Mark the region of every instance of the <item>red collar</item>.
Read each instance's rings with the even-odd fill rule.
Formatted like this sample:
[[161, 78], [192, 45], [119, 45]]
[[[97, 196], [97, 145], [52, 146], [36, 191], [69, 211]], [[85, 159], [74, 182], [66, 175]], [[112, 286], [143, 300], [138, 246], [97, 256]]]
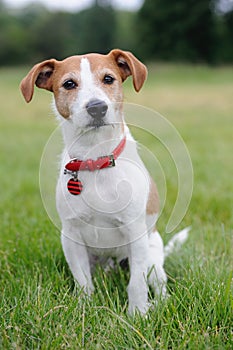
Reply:
[[117, 159], [124, 149], [126, 142], [126, 136], [125, 136], [118, 145], [113, 151], [111, 155], [110, 155], [99, 157], [96, 160], [88, 159], [84, 161], [83, 160], [73, 159], [68, 163], [65, 166], [65, 174], [69, 173], [72, 174], [75, 172], [82, 171], [93, 171], [115, 166], [115, 160]]

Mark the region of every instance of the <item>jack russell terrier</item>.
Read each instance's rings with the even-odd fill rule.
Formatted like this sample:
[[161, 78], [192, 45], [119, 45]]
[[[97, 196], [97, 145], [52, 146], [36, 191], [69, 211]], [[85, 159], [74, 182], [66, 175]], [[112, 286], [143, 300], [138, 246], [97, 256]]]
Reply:
[[147, 75], [147, 68], [130, 52], [114, 49], [108, 55], [90, 54], [69, 57], [61, 61], [50, 59], [35, 65], [21, 83], [21, 90], [26, 102], [31, 102], [35, 86], [54, 92], [54, 111], [60, 121], [65, 147], [62, 157], [60, 173], [57, 186], [56, 197], [57, 208], [62, 224], [61, 240], [66, 259], [74, 278], [86, 294], [90, 295], [94, 290], [91, 274], [93, 265], [97, 262], [107, 262], [111, 256], [118, 261], [128, 258], [130, 270], [130, 278], [128, 287], [129, 313], [134, 314], [136, 310], [143, 314], [148, 311], [148, 284], [160, 296], [165, 297], [167, 278], [163, 267], [164, 259], [173, 249], [175, 245], [183, 243], [187, 239], [188, 228], [173, 237], [165, 248], [155, 225], [159, 209], [159, 204], [156, 186], [150, 177], [137, 151], [137, 145], [124, 121], [122, 83], [132, 74], [134, 89], [138, 92], [142, 87]]

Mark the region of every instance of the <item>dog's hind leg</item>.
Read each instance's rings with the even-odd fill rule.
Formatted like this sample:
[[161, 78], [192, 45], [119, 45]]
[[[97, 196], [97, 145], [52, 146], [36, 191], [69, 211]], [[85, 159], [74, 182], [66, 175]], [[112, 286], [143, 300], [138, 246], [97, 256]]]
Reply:
[[162, 298], [166, 297], [167, 292], [166, 289], [167, 277], [163, 267], [164, 261], [164, 248], [162, 239], [157, 231], [155, 231], [149, 234], [149, 248], [148, 271], [148, 282], [151, 287], [155, 293], [159, 296], [164, 297]]

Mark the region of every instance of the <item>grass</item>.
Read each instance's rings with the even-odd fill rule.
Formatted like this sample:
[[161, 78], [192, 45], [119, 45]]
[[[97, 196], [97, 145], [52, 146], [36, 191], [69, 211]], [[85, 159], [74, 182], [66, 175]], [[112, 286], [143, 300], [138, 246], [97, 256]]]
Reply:
[[[1, 230], [0, 253], [0, 328], [0, 348], [5, 349], [207, 349], [232, 349], [232, 344], [232, 230], [233, 226], [232, 175], [233, 171], [232, 150], [233, 71], [231, 67], [215, 68], [172, 65], [151, 66], [148, 82], [140, 94], [136, 95], [131, 88], [130, 83], [126, 84], [125, 99], [155, 109], [173, 123], [184, 139], [190, 152], [194, 169], [194, 190], [190, 207], [182, 225], [193, 225], [190, 237], [180, 253], [168, 258], [165, 265], [169, 280], [170, 298], [150, 311], [146, 319], [138, 315], [133, 319], [128, 317], [126, 288], [129, 274], [119, 268], [108, 275], [99, 268], [94, 277], [96, 292], [90, 300], [83, 298], [82, 292], [76, 289], [62, 253], [58, 231], [49, 220], [42, 205], [38, 183], [39, 164], [44, 145], [56, 125], [49, 108], [50, 94], [39, 90], [30, 106], [26, 106], [18, 90], [18, 83], [25, 73], [24, 69], [0, 69], [0, 94], [1, 98], [0, 121], [0, 214]], [[168, 177], [168, 202], [159, 222], [159, 230], [163, 232], [167, 215], [176, 193], [172, 172]], [[145, 144], [153, 148], [149, 137], [142, 136]], [[170, 235], [164, 234], [163, 238], [166, 242]]]

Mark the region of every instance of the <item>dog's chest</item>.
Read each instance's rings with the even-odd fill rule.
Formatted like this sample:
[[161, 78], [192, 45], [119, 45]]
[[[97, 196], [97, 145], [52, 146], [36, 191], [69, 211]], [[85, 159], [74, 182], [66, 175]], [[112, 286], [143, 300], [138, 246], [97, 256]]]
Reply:
[[60, 216], [62, 220], [67, 220], [72, 222], [72, 239], [76, 240], [80, 240], [88, 246], [98, 250], [99, 248], [110, 249], [113, 247], [119, 247], [128, 243], [127, 239], [121, 232], [121, 228], [129, 219], [129, 207], [133, 199], [132, 192], [132, 185], [122, 172], [115, 169], [108, 169], [97, 172], [80, 172], [79, 177], [83, 184], [83, 190], [80, 195], [75, 196], [70, 194], [67, 190], [67, 181], [69, 177], [65, 176], [61, 177], [58, 183], [57, 192], [57, 205]]
[[141, 210], [143, 205], [147, 197], [149, 188], [147, 175], [142, 168], [142, 163], [140, 164], [119, 159], [116, 167], [104, 169], [92, 172], [86, 171], [80, 171], [77, 178], [83, 183], [83, 189], [80, 195], [73, 195], [68, 191], [67, 186], [70, 176], [61, 173], [58, 183], [57, 190], [57, 207], [61, 219], [84, 219], [88, 221], [92, 220], [95, 221], [111, 222], [128, 220], [126, 219], [132, 210], [137, 214], [137, 208]]

